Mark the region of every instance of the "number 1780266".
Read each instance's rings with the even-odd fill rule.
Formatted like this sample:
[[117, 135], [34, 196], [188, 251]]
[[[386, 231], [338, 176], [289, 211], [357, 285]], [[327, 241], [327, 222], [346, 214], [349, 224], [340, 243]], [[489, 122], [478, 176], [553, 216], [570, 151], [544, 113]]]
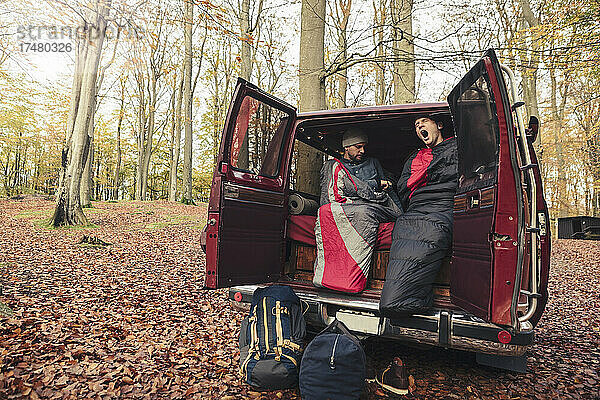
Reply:
[[20, 48], [21, 52], [72, 52], [72, 43], [59, 43], [55, 42], [51, 43], [47, 42], [35, 42], [33, 43], [25, 42], [20, 43]]

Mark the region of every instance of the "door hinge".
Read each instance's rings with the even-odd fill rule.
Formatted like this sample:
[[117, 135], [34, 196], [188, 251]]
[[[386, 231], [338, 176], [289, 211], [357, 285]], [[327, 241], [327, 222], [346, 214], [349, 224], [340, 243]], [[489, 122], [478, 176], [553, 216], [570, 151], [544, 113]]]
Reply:
[[526, 164], [528, 165], [521, 166], [520, 169], [521, 171], [525, 171], [530, 169], [538, 167], [537, 166], [537, 164]]
[[539, 298], [543, 297], [542, 296], [541, 294], [537, 293], [532, 293], [526, 290], [521, 289], [520, 292], [522, 294], [528, 297]]
[[518, 108], [523, 106], [526, 104], [522, 101], [519, 101], [515, 103], [511, 106], [512, 111], [513, 110], [514, 111]]

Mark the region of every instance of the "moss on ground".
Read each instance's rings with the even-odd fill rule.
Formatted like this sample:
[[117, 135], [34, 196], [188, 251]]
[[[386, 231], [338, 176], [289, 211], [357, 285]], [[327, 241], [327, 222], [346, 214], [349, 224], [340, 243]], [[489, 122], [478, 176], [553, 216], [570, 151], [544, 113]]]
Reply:
[[7, 305], [0, 301], [0, 316], [3, 317], [10, 317], [14, 315], [14, 313], [11, 308], [7, 306]]

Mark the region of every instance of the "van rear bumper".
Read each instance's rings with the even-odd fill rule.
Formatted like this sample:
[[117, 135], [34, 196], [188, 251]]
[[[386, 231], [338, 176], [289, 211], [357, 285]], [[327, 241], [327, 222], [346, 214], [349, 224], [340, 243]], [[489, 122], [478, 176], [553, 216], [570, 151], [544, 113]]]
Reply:
[[[328, 292], [319, 294], [305, 293], [295, 288], [296, 293], [308, 308], [305, 317], [307, 324], [318, 329], [327, 325], [337, 317], [346, 323], [351, 330], [360, 335], [372, 335], [418, 343], [481, 353], [505, 356], [521, 356], [534, 341], [534, 332], [531, 324], [525, 323], [521, 332], [511, 334], [507, 343], [505, 328], [487, 322], [467, 313], [453, 310], [434, 309], [427, 313], [394, 319], [379, 316], [379, 302], [355, 298], [349, 301], [348, 296]], [[229, 298], [235, 308], [248, 310], [255, 289], [262, 286], [254, 285], [233, 287], [229, 289]], [[506, 343], [501, 343], [499, 337], [503, 335]]]

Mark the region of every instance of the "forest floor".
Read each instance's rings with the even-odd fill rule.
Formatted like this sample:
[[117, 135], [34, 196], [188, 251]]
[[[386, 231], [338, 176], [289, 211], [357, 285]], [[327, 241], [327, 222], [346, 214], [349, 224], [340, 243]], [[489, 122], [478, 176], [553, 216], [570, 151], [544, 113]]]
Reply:
[[[229, 306], [226, 290], [208, 291], [202, 289], [204, 278], [204, 255], [200, 247], [200, 233], [206, 219], [206, 207], [160, 202], [98, 202], [85, 212], [93, 225], [86, 228], [50, 229], [44, 226], [54, 207], [51, 201], [29, 200], [0, 200], [0, 358], [0, 399], [21, 398], [149, 398], [282, 399], [300, 398], [296, 390], [257, 393], [242, 382], [238, 374], [239, 355], [237, 343], [238, 327], [244, 315]], [[367, 346], [370, 370], [383, 368], [394, 355], [402, 356], [417, 386], [408, 398], [509, 399], [600, 398], [600, 242], [556, 240], [553, 245], [549, 304], [536, 330], [535, 344], [528, 350], [528, 374], [517, 374], [479, 366], [471, 353], [433, 348], [417, 349], [390, 342], [370, 341]], [[85, 234], [112, 244], [108, 246], [79, 244]], [[371, 384], [365, 391], [364, 398], [384, 398]]]

